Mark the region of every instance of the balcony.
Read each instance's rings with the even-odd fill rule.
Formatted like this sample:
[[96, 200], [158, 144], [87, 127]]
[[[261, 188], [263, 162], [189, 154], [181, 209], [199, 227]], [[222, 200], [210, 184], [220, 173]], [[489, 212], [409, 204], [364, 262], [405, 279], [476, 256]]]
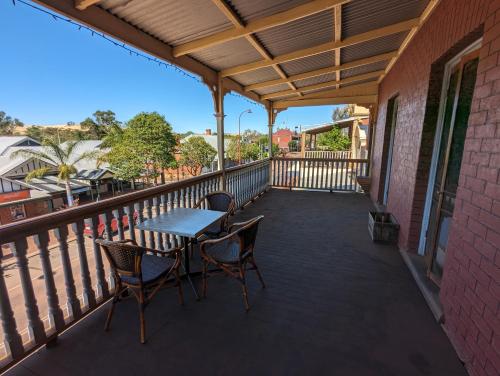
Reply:
[[[175, 290], [165, 289], [147, 308], [147, 344], [139, 344], [137, 305], [132, 298], [118, 305], [110, 333], [103, 330], [108, 299], [98, 297], [93, 309], [81, 304], [83, 319], [66, 317], [66, 325], [76, 323], [59, 336], [55, 346], [43, 347], [10, 370], [9, 375], [151, 374], [164, 373], [196, 374], [201, 371], [220, 374], [333, 374], [365, 375], [380, 374], [409, 375], [466, 375], [465, 371], [445, 334], [434, 319], [396, 248], [372, 243], [367, 232], [367, 212], [372, 209], [369, 199], [355, 192], [333, 193], [267, 188], [269, 164], [265, 161], [247, 167], [228, 170], [228, 189], [236, 191], [240, 206], [249, 203], [232, 218], [236, 221], [262, 214], [266, 217], [259, 231], [256, 255], [268, 288], [261, 289], [256, 276], [249, 275], [251, 310], [245, 314], [238, 284], [232, 279], [220, 277], [210, 279], [207, 299], [197, 302], [189, 289], [185, 288], [186, 306], [178, 306]], [[181, 189], [176, 184], [162, 187], [164, 193], [168, 190], [180, 193], [179, 198], [194, 194], [199, 186], [216, 186], [218, 181], [210, 174]], [[91, 286], [99, 285], [90, 240], [84, 242], [90, 266]], [[113, 199], [81, 207], [76, 210], [109, 206], [118, 199]], [[83, 300], [85, 282], [76, 286], [77, 307]], [[76, 281], [80, 279], [77, 259], [72, 267]], [[39, 307], [47, 300], [37, 291]], [[154, 243], [157, 238], [146, 233], [145, 240]], [[155, 188], [138, 193], [152, 195]], [[74, 240], [68, 249], [77, 252]], [[67, 307], [61, 299], [61, 306], [67, 315]], [[248, 192], [244, 201], [238, 193]], [[55, 285], [64, 291], [63, 281]], [[16, 318], [22, 317], [15, 306]], [[28, 327], [37, 319], [33, 315]], [[31, 269], [33, 276], [39, 271]]]

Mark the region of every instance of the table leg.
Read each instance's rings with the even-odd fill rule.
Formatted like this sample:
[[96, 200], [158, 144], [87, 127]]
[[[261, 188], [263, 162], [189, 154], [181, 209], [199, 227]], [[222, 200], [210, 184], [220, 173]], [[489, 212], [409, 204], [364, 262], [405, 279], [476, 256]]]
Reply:
[[197, 290], [191, 278], [190, 263], [189, 251], [188, 247], [189, 243], [189, 239], [186, 237], [182, 237], [182, 243], [184, 251], [184, 270], [186, 274], [186, 277], [192, 288], [194, 292], [196, 299], [196, 300], [200, 300], [200, 298]]

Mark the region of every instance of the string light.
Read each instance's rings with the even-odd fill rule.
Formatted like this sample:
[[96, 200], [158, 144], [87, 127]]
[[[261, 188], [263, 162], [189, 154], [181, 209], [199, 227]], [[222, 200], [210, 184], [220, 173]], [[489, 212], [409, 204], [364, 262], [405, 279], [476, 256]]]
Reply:
[[[142, 58], [161, 67], [163, 66], [167, 69], [173, 69], [174, 71], [192, 79], [199, 83], [205, 84], [200, 78], [190, 73], [189, 73], [175, 65], [137, 51], [129, 47], [125, 43], [120, 43], [107, 36], [103, 33], [97, 32], [89, 27], [78, 23], [68, 18], [64, 17], [23, 0], [12, 0], [12, 4], [20, 3], [42, 13], [43, 13], [51, 17], [56, 21], [61, 20], [77, 28], [79, 31], [84, 30], [90, 32], [93, 37], [97, 36], [128, 52], [130, 56], [133, 56]], [[253, 101], [237, 93], [230, 92], [229, 95], [237, 97], [257, 106], [263, 106], [262, 104]]]

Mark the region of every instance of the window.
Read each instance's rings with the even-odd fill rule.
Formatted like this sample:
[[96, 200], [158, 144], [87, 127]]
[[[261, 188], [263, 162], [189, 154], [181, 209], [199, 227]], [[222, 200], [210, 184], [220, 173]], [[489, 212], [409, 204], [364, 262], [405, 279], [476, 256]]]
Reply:
[[10, 207], [11, 218], [13, 221], [17, 221], [26, 218], [26, 214], [24, 204], [20, 204], [11, 206]]

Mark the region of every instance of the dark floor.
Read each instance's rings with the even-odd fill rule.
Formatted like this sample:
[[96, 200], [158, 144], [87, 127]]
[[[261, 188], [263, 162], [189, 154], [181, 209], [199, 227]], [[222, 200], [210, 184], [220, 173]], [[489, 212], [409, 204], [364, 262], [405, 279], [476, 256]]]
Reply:
[[236, 219], [248, 218], [261, 214], [265, 215], [258, 237], [256, 256], [268, 286], [265, 290], [260, 289], [256, 276], [249, 276], [251, 312], [245, 313], [238, 283], [230, 278], [216, 277], [210, 279], [207, 299], [197, 303], [186, 286], [187, 305], [178, 306], [175, 289], [162, 290], [146, 311], [148, 342], [142, 346], [138, 340], [138, 317], [136, 302], [131, 299], [118, 305], [110, 333], [102, 332], [106, 308], [98, 311], [63, 335], [55, 348], [38, 352], [11, 371], [11, 375], [265, 375], [391, 375], [400, 376], [423, 375], [455, 376], [466, 374], [449, 341], [435, 320], [395, 247], [373, 244], [368, 236], [367, 223], [370, 201], [363, 196], [349, 193], [295, 192], [273, 190], [239, 213]]

